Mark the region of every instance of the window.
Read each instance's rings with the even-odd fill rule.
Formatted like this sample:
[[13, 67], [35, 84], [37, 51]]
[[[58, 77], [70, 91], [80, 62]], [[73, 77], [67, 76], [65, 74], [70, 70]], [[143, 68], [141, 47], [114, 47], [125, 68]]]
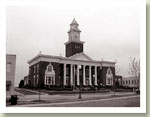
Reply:
[[52, 85], [56, 83], [54, 83], [55, 79], [55, 71], [53, 69], [53, 65], [52, 67], [51, 62], [47, 67], [46, 71], [45, 72], [45, 85]]
[[110, 84], [110, 79], [108, 79], [108, 84]]
[[9, 91], [10, 89], [11, 81], [6, 81], [6, 91]]
[[12, 63], [8, 62], [6, 67], [6, 71], [9, 72], [11, 72], [11, 64]]
[[48, 84], [51, 84], [51, 77], [48, 77]]
[[48, 72], [52, 72], [52, 66], [48, 66]]
[[39, 64], [37, 64], [37, 73], [39, 73]]
[[110, 67], [107, 69], [106, 78], [107, 82], [106, 80], [107, 84], [105, 85], [113, 85], [113, 75], [111, 70]]
[[34, 82], [33, 80], [34, 83], [33, 83], [35, 87], [35, 75], [34, 76]]
[[46, 85], [52, 85], [53, 83], [53, 81], [54, 77], [48, 76], [46, 78]]
[[89, 79], [87, 77], [86, 79], [86, 83], [88, 86], [89, 82]]
[[29, 68], [29, 76], [31, 73], [31, 68]]
[[36, 73], [36, 66], [34, 66], [34, 73]]
[[6, 91], [7, 91], [11, 90], [9, 88], [11, 87], [7, 85], [6, 87]]
[[75, 44], [75, 49], [80, 49], [80, 46], [76, 45]]
[[66, 75], [69, 75], [69, 69], [70, 68], [66, 67]]
[[108, 68], [107, 71], [106, 75], [107, 73], [107, 77], [113, 77], [113, 76], [112, 72], [110, 68]]
[[111, 70], [109, 68], [108, 70], [108, 74], [110, 75], [111, 74]]
[[137, 84], [139, 84], [139, 80], [137, 80]]
[[66, 77], [66, 84], [69, 85], [69, 77]]
[[136, 85], [136, 81], [135, 79], [135, 83]]
[[38, 86], [38, 81], [39, 79], [37, 74], [37, 76], [37, 84]]
[[132, 84], [134, 84], [133, 80], [132, 79]]

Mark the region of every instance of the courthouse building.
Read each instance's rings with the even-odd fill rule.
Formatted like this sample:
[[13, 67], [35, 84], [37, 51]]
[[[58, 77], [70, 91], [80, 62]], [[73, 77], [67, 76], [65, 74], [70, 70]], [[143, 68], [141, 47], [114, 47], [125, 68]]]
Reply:
[[[40, 88], [47, 88], [51, 89], [55, 88], [59, 88], [63, 89], [68, 88], [76, 89], [80, 86], [85, 87], [91, 87], [106, 86], [111, 87], [114, 85], [115, 69], [115, 62], [109, 61], [104, 61], [94, 60], [85, 53], [84, 52], [84, 41], [81, 41], [80, 36], [81, 31], [78, 27], [79, 25], [74, 18], [71, 24], [70, 23], [70, 28], [68, 32], [68, 41], [64, 43], [65, 45], [65, 57], [61, 56], [46, 55], [42, 54], [41, 53], [36, 56], [30, 60], [28, 62], [29, 65], [28, 86], [38, 88], [40, 85]], [[94, 53], [97, 54], [99, 53]]]

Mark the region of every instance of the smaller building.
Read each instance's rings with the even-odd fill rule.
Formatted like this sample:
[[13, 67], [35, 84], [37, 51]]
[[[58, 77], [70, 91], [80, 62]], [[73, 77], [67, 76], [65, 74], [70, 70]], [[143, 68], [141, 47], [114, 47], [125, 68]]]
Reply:
[[29, 83], [29, 78], [30, 77], [26, 76], [24, 78], [24, 87], [28, 87]]
[[136, 77], [124, 77], [122, 81], [122, 86], [126, 87], [135, 88], [139, 88], [140, 84], [140, 79]]
[[14, 86], [15, 76], [16, 62], [16, 55], [12, 55], [8, 54], [6, 56], [6, 96], [13, 95], [14, 93]]
[[119, 88], [121, 85], [122, 87], [122, 76], [116, 75], [115, 78], [115, 86]]

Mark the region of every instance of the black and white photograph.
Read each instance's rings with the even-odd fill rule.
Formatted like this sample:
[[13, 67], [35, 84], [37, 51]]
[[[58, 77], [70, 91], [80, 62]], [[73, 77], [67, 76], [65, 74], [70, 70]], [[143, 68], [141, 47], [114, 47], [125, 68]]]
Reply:
[[[146, 99], [140, 97], [145, 94], [146, 81], [145, 72], [146, 72], [145, 68], [141, 66], [145, 63], [146, 59], [144, 60], [146, 51], [141, 48], [146, 46], [145, 42], [146, 38], [142, 37], [141, 28], [142, 30], [141, 5], [141, 0], [134, 1], [116, 0], [109, 1], [99, 0], [79, 0], [61, 0], [51, 0], [47, 3], [39, 4], [35, 2], [31, 4], [11, 5], [6, 5], [6, 86], [6, 110], [12, 110], [16, 108], [21, 109], [25, 108], [32, 113], [32, 107], [36, 111], [35, 107], [39, 107], [39, 112], [45, 107], [50, 107], [62, 112], [59, 107], [66, 108], [73, 110], [73, 107], [78, 107], [82, 110], [77, 109], [79, 112], [83, 110], [86, 112], [95, 108], [97, 113], [102, 113], [101, 107], [105, 113], [111, 112], [117, 107], [118, 110], [125, 106], [123, 112], [132, 112], [132, 109], [141, 109], [145, 103], [140, 103]], [[48, 109], [42, 112], [52, 113], [51, 110]], [[104, 107], [111, 107], [108, 112]], [[82, 107], [86, 107], [90, 109], [87, 109]]]

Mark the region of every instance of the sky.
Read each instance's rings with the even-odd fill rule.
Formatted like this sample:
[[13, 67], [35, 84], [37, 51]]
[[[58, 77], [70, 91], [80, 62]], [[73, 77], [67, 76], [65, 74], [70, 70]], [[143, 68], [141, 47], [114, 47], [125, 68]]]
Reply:
[[27, 5], [11, 6], [7, 6], [6, 13], [7, 36], [6, 43], [7, 47], [6, 52], [8, 54], [16, 54], [17, 57], [16, 62], [16, 67], [15, 86], [18, 86], [19, 81], [24, 78], [24, 76], [28, 75], [28, 70], [29, 66], [27, 62], [35, 56], [36, 56], [41, 50], [42, 54], [53, 55], [65, 55], [65, 48], [64, 44], [68, 39], [68, 31], [70, 27], [70, 23], [72, 22], [73, 18], [75, 18], [79, 25], [79, 29], [81, 30], [81, 35], [80, 39], [85, 42], [84, 47], [84, 52], [93, 59], [96, 60], [117, 61], [117, 65], [119, 69], [119, 73], [118, 74], [124, 77], [128, 77], [128, 71], [130, 61], [129, 57], [136, 58], [138, 61], [140, 57], [140, 15], [139, 4], [127, 4], [123, 2], [113, 2], [105, 2], [102, 0], [87, 0], [85, 3], [85, 0], [69, 0], [71, 1], [66, 0], [62, 1], [56, 0], [55, 1], [51, 0], [49, 3], [42, 5]]

